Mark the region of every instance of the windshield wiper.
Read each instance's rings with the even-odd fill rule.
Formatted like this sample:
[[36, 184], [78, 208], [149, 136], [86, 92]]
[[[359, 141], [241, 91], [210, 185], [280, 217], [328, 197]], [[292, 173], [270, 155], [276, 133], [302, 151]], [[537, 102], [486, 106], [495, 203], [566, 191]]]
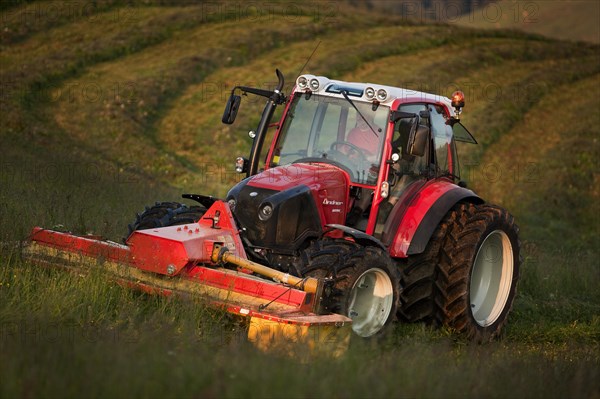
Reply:
[[376, 137], [379, 137], [378, 133], [375, 130], [363, 115], [355, 105], [351, 99], [349, 98], [347, 90], [341, 90], [341, 93], [343, 96], [350, 104], [356, 111], [369, 127]]

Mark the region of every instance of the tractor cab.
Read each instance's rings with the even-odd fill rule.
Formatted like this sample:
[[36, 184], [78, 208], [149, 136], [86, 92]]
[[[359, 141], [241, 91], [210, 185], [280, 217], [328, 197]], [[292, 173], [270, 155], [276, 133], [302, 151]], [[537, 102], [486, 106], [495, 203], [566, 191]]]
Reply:
[[[460, 123], [450, 115], [451, 103], [447, 98], [385, 86], [337, 81], [311, 75], [302, 75], [298, 79], [281, 120], [274, 140], [268, 152], [266, 169], [295, 164], [330, 164], [342, 170], [348, 175], [349, 184], [348, 191], [349, 195], [343, 224], [380, 238], [385, 232], [385, 222], [399, 199], [413, 183], [419, 182], [423, 183], [434, 177], [445, 177], [455, 180], [459, 179], [458, 161], [452, 127]], [[468, 139], [473, 142], [472, 136], [463, 128]]]
[[[381, 186], [380, 181], [385, 178], [386, 161], [383, 157], [390, 123], [390, 105], [374, 104], [363, 100], [364, 90], [357, 85], [329, 83], [323, 90], [303, 89], [302, 82], [310, 77], [302, 77], [286, 111], [279, 130], [267, 158], [268, 168], [300, 163], [333, 165], [348, 174], [348, 201], [344, 211], [345, 215], [344, 224], [366, 232], [368, 223], [368, 210], [373, 199], [374, 193]], [[319, 85], [328, 83], [322, 81]], [[314, 82], [319, 80], [312, 78]]]
[[[329, 225], [345, 226], [379, 240], [388, 248], [403, 240], [402, 222], [411, 223], [406, 211], [411, 201], [430, 182], [444, 181], [444, 190], [457, 187], [460, 177], [455, 140], [476, 142], [458, 119], [464, 103], [464, 97], [459, 91], [453, 100], [442, 96], [382, 85], [339, 81], [312, 75], [300, 75], [290, 96], [285, 98], [278, 90], [271, 92], [250, 88], [239, 88], [243, 91], [269, 97], [255, 137], [249, 160], [238, 158], [238, 171], [247, 173], [248, 177], [230, 191], [227, 198], [252, 245], [262, 248], [299, 248], [306, 239], [323, 235]], [[257, 165], [266, 129], [271, 122], [266, 117], [272, 116], [272, 107], [285, 104], [285, 109], [266, 153], [264, 170], [259, 171]], [[233, 92], [223, 117], [224, 123], [231, 123], [240, 104]], [[397, 251], [398, 256], [406, 256], [405, 248]], [[415, 226], [404, 226], [414, 233]], [[436, 194], [443, 192], [431, 187]]]

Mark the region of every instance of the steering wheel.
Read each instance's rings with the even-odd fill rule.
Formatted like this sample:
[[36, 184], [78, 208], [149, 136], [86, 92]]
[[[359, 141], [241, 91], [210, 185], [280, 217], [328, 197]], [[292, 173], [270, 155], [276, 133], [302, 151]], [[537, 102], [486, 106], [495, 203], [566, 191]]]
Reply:
[[344, 155], [349, 158], [351, 158], [352, 153], [358, 154], [360, 159], [358, 160], [362, 163], [363, 162], [368, 162], [368, 160], [362, 149], [355, 145], [347, 141], [336, 141], [331, 144], [330, 149], [331, 150], [335, 151], [340, 152], [337, 148], [338, 145], [345, 146], [349, 147], [353, 152], [349, 154], [347, 154], [341, 153]]

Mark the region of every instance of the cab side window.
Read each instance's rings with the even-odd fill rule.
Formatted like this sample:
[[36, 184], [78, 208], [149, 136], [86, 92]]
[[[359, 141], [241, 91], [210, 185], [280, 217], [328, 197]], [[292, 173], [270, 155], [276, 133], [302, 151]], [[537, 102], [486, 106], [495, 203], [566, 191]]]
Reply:
[[[397, 122], [394, 132], [392, 144], [393, 148], [393, 152], [398, 153], [400, 156], [401, 172], [408, 167], [407, 173], [419, 175], [427, 170], [428, 157], [427, 154], [421, 157], [410, 155], [407, 146], [410, 130], [410, 126], [413, 121], [410, 119], [402, 119]], [[428, 110], [428, 106], [425, 104], [409, 104], [398, 107], [400, 111], [411, 113], [418, 114], [422, 111]], [[420, 125], [430, 126], [428, 118], [420, 117]], [[408, 161], [411, 166], [406, 166]]]
[[433, 137], [435, 163], [435, 170], [436, 176], [450, 174], [458, 176], [458, 168], [455, 164], [456, 158], [456, 146], [453, 137], [452, 127], [449, 122], [449, 117], [444, 111], [442, 107], [438, 105], [429, 105], [428, 108], [430, 115], [432, 139]]

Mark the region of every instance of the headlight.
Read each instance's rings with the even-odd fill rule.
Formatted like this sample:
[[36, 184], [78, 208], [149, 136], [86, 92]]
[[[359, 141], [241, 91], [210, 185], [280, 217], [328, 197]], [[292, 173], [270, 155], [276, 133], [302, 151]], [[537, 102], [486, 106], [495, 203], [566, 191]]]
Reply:
[[319, 89], [319, 81], [316, 79], [314, 78], [310, 80], [310, 86], [311, 90], [316, 91]]
[[267, 204], [262, 205], [259, 210], [258, 215], [260, 220], [265, 221], [269, 219], [272, 216], [273, 212], [273, 208], [271, 204], [267, 203]]
[[230, 198], [227, 202], [231, 210], [234, 210], [236, 204], [236, 200], [234, 198]]
[[367, 87], [365, 90], [365, 96], [370, 100], [374, 98], [375, 96], [375, 92], [374, 88], [370, 87]]
[[309, 83], [306, 77], [302, 76], [300, 76], [297, 80], [297, 86], [302, 89], [306, 89], [307, 88]]
[[386, 90], [382, 89], [379, 89], [377, 92], [377, 99], [382, 102], [386, 100], [388, 95]]

